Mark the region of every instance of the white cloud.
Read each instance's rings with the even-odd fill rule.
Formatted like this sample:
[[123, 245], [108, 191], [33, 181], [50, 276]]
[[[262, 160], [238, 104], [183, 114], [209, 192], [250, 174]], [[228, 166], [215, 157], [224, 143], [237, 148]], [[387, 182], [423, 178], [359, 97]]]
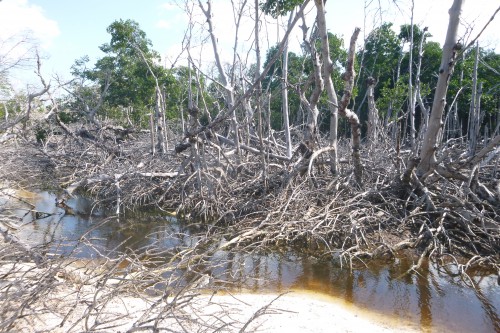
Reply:
[[29, 0], [1, 0], [0, 5], [0, 70], [6, 70], [9, 74], [9, 81], [16, 90], [20, 90], [28, 84], [33, 85], [39, 84], [39, 79], [33, 74], [33, 70], [36, 48], [40, 51], [39, 53], [44, 59], [47, 55], [48, 51], [54, 40], [60, 33], [57, 22], [46, 17], [41, 7], [29, 3]]
[[158, 28], [163, 29], [168, 29], [172, 26], [171, 25], [167, 20], [162, 19], [162, 20], [157, 21], [156, 25], [154, 25]]
[[41, 7], [30, 4], [28, 0], [4, 0], [0, 2], [0, 39], [4, 40], [17, 35], [24, 35], [28, 33], [39, 41], [41, 47], [45, 49], [49, 48], [53, 41], [60, 33], [57, 22], [46, 17]]

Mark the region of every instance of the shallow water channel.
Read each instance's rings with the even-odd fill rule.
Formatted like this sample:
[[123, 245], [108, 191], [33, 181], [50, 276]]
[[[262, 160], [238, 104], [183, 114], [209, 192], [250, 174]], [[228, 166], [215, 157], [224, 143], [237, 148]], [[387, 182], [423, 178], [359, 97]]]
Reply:
[[[416, 324], [424, 331], [443, 332], [500, 332], [500, 288], [496, 276], [481, 272], [467, 280], [449, 274], [435, 264], [426, 262], [417, 274], [404, 274], [414, 262], [411, 258], [401, 258], [391, 264], [367, 264], [364, 268], [351, 271], [328, 260], [320, 260], [288, 250], [259, 254], [219, 251], [211, 259], [213, 266], [208, 273], [234, 291], [255, 292], [281, 292], [291, 290], [312, 291], [337, 298], [361, 308]], [[177, 246], [188, 246], [195, 241], [195, 236], [174, 218], [155, 213], [133, 216], [133, 227], [123, 228], [130, 221], [104, 218], [105, 212], [92, 209], [91, 202], [82, 198], [70, 199], [65, 202], [71, 209], [71, 215], [55, 205], [57, 197], [53, 194], [44, 192], [28, 199], [34, 206], [34, 210], [43, 213], [36, 216], [22, 208], [14, 210], [23, 226], [18, 232], [18, 236], [33, 245], [51, 244], [49, 251], [92, 260], [97, 259], [104, 253], [111, 255], [125, 251], [140, 251], [152, 244], [166, 248]], [[90, 245], [83, 246], [78, 241], [83, 235]]]

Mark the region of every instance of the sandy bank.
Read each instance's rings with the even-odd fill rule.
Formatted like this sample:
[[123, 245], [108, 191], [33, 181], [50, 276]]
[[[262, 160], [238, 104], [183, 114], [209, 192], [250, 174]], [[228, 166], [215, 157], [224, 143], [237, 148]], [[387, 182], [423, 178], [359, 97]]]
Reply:
[[[166, 297], [148, 296], [134, 287], [134, 280], [110, 278], [102, 281], [97, 277], [87, 276], [81, 267], [66, 264], [38, 266], [32, 263], [12, 261], [0, 263], [0, 300], [3, 306], [0, 316], [0, 324], [11, 324], [8, 332], [153, 332], [155, 327], [168, 332], [312, 332], [418, 332], [421, 328], [397, 318], [379, 315], [360, 308], [336, 298], [304, 291], [292, 291], [284, 294], [222, 293], [201, 293], [187, 292]], [[17, 311], [23, 305], [22, 313]]]
[[[220, 294], [184, 295], [176, 301], [173, 297], [165, 299], [131, 296], [116, 295], [106, 292], [98, 292], [94, 286], [85, 286], [74, 289], [67, 286], [60, 286], [44, 300], [45, 309], [33, 309], [33, 315], [20, 319], [15, 326], [15, 332], [152, 332], [155, 325], [162, 331], [177, 332], [309, 332], [415, 332], [420, 331], [418, 327], [396, 319], [373, 314], [333, 298], [305, 292], [290, 292], [281, 296], [276, 294]], [[94, 295], [103, 295], [96, 299]]]
[[[416, 332], [421, 330], [411, 324], [397, 319], [374, 314], [334, 298], [314, 293], [293, 291], [279, 297], [275, 294], [241, 294], [216, 296], [212, 301], [218, 304], [223, 304], [237, 316], [239, 321], [249, 320], [256, 312], [263, 312], [248, 327], [248, 331], [269, 332], [374, 332]], [[208, 314], [219, 305], [204, 307], [204, 312]], [[209, 304], [208, 299], [205, 297], [199, 301]]]

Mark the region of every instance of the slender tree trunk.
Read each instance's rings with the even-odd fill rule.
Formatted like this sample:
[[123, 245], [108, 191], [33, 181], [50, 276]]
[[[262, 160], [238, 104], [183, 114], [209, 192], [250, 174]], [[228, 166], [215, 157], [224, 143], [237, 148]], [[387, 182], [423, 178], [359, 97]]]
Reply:
[[[197, 105], [194, 101], [192, 87], [192, 75], [191, 64], [191, 58], [188, 67], [188, 99], [189, 127], [188, 131], [193, 132], [196, 128], [200, 126], [199, 118], [200, 114], [200, 110]], [[200, 149], [200, 140], [191, 139], [190, 155], [189, 159], [192, 164], [193, 172], [196, 173], [196, 187], [200, 192], [201, 196], [202, 186], [203, 185], [202, 178], [202, 168], [203, 168]]]
[[479, 114], [477, 106], [477, 94], [478, 90], [477, 83], [477, 77], [479, 57], [479, 45], [477, 42], [476, 46], [475, 59], [473, 73], [473, 80], [471, 96], [471, 100], [469, 112], [468, 123], [469, 149], [469, 156], [473, 156], [475, 152], [477, 144], [477, 135], [478, 131], [477, 129], [479, 118]]
[[315, 87], [312, 93], [308, 103], [302, 99], [303, 103], [307, 106], [307, 117], [304, 138], [305, 143], [311, 151], [314, 150], [316, 140], [317, 128], [317, 119], [319, 115], [319, 111], [317, 105], [319, 98], [324, 87], [321, 72], [321, 65], [319, 55], [316, 50], [315, 46], [311, 46], [314, 70], [315, 83]]
[[207, 9], [202, 5], [201, 0], [197, 0], [200, 8], [204, 14], [209, 28], [209, 33], [212, 44], [215, 60], [216, 65], [218, 70], [221, 82], [225, 89], [226, 100], [229, 110], [232, 110], [230, 120], [231, 118], [231, 127], [236, 150], [236, 153], [239, 157], [240, 151], [240, 142], [238, 129], [238, 125], [236, 115], [236, 111], [234, 107], [235, 104], [234, 91], [233, 87], [229, 83], [227, 76], [223, 68], [218, 49], [217, 40], [213, 28], [212, 16], [213, 16], [211, 8], [212, 0], [207, 0]]
[[164, 123], [163, 115], [165, 111], [162, 107], [165, 105], [162, 99], [162, 90], [159, 84], [159, 82], [148, 61], [141, 49], [137, 45], [131, 44], [138, 52], [142, 58], [147, 67], [149, 72], [153, 77], [155, 81], [155, 92], [156, 90], [155, 99], [155, 123], [157, 134], [158, 139], [157, 146], [157, 151], [162, 154], [166, 152], [165, 144], [164, 127], [163, 125]]
[[367, 78], [368, 92], [368, 124], [367, 137], [370, 144], [372, 147], [376, 143], [377, 139], [378, 121], [378, 111], [376, 107], [374, 96], [374, 88], [377, 81], [372, 77]]
[[[387, 129], [389, 124], [393, 118], [397, 119], [399, 116], [399, 110], [396, 111], [396, 115], [394, 117], [393, 112], [394, 113], [393, 101], [392, 99], [389, 103], [389, 109], [386, 117], [385, 120], [384, 128]], [[401, 68], [402, 62], [404, 57], [403, 44], [401, 46], [401, 51], [399, 56], [398, 61], [396, 72], [396, 76], [394, 79], [394, 86], [395, 88], [398, 83], [400, 78]], [[398, 123], [395, 119], [391, 128], [391, 132], [390, 133], [392, 138], [396, 143], [396, 136], [398, 132]]]
[[411, 23], [409, 55], [409, 69], [408, 92], [409, 102], [408, 115], [410, 119], [410, 143], [412, 148], [415, 148], [416, 127], [415, 126], [415, 103], [413, 87], [413, 57], [414, 35], [414, 28], [413, 24], [414, 14], [414, 0], [412, 0], [411, 11]]
[[[254, 114], [254, 110], [249, 97], [242, 102], [244, 110], [245, 110], [245, 132], [246, 138], [242, 138], [242, 142], [244, 141], [248, 146], [250, 143], [250, 139], [252, 135], [253, 135], [255, 131], [253, 123]], [[245, 94], [246, 90], [247, 90], [245, 80], [241, 80], [241, 88], [242, 94]], [[240, 77], [243, 77], [243, 72], [241, 66], [240, 67]]]
[[9, 112], [6, 104], [4, 101], [3, 105], [5, 114], [4, 112], [4, 116], [6, 124], [8, 122], [9, 114]]
[[360, 28], [356, 28], [351, 38], [348, 57], [346, 71], [342, 76], [344, 81], [344, 94], [339, 104], [339, 114], [346, 118], [351, 125], [352, 139], [353, 159], [355, 179], [359, 186], [362, 186], [362, 179], [363, 169], [360, 158], [360, 147], [361, 135], [359, 118], [355, 113], [347, 108], [351, 99], [355, 76], [354, 66], [356, 41], [360, 32]]
[[163, 87], [162, 85], [161, 94], [161, 98], [162, 106], [161, 104], [162, 114], [161, 112], [162, 125], [164, 132], [164, 138], [165, 152], [169, 151], [168, 138], [168, 132], [166, 120], [166, 113], [167, 107], [166, 100], [167, 96], [164, 85]]
[[471, 120], [472, 125], [470, 129], [469, 138], [470, 139], [469, 144], [469, 156], [474, 156], [477, 148], [477, 141], [479, 136], [482, 119], [480, 104], [482, 95], [483, 84], [484, 83], [480, 82], [476, 95], [476, 99], [474, 103], [474, 107], [473, 116]]
[[161, 100], [162, 98], [160, 89], [156, 89], [155, 113], [155, 120], [157, 132], [157, 149], [158, 153], [162, 154], [166, 152], [164, 132], [162, 117], [163, 110], [162, 109], [162, 104]]
[[326, 23], [324, 1], [322, 0], [315, 0], [315, 3], [317, 11], [317, 22], [322, 46], [321, 50], [323, 63], [322, 71], [323, 69], [323, 78], [325, 89], [326, 89], [329, 101], [330, 119], [330, 134], [329, 141], [331, 149], [330, 152], [330, 167], [331, 171], [334, 175], [337, 174], [337, 146], [338, 124], [338, 100], [331, 76], [333, 69], [333, 64], [330, 55], [329, 44]]
[[155, 134], [154, 118], [154, 114], [152, 111], [150, 114], [150, 134], [151, 152], [153, 156], [154, 156], [156, 152], [155, 143], [155, 138], [154, 140]]
[[301, 15], [303, 24], [299, 27], [303, 30], [303, 43], [305, 47], [310, 54], [313, 62], [314, 88], [308, 101], [305, 97], [304, 89], [299, 88], [299, 95], [302, 103], [307, 110], [306, 125], [304, 129], [304, 143], [309, 153], [313, 151], [316, 145], [317, 124], [317, 120], [319, 113], [317, 106], [320, 96], [324, 88], [324, 83], [321, 71], [321, 65], [320, 56], [317, 51], [314, 41], [307, 40], [307, 32], [309, 29], [306, 24], [306, 22], [303, 12]]
[[[267, 166], [265, 153], [265, 149], [263, 139], [262, 109], [262, 103], [261, 99], [262, 85], [259, 80], [256, 90], [256, 102], [258, 115], [259, 125], [259, 132], [260, 154], [262, 166], [263, 174], [263, 179], [264, 189], [267, 189]], [[256, 59], [257, 63], [256, 64], [257, 70], [255, 74], [255, 80], [258, 80], [261, 64], [260, 53], [259, 30], [259, 0], [255, 0], [254, 4], [255, 10], [255, 25], [254, 27], [255, 31]]]
[[416, 70], [415, 81], [415, 90], [414, 97], [413, 101], [419, 105], [421, 112], [421, 120], [418, 138], [418, 143], [415, 147], [415, 151], [418, 151], [419, 145], [421, 141], [422, 134], [427, 130], [429, 118], [429, 109], [424, 104], [421, 94], [421, 85], [420, 83], [421, 67], [423, 55], [423, 45], [425, 41], [425, 34], [427, 31], [427, 27], [425, 27], [419, 44], [418, 55], [418, 61]]
[[[290, 131], [289, 118], [288, 88], [288, 37], [283, 52], [282, 75], [283, 76], [282, 85], [282, 106], [284, 126], [284, 130], [286, 146], [287, 156], [290, 159], [292, 155], [292, 147]], [[291, 22], [293, 17], [293, 13], [291, 13], [289, 17], [288, 24], [288, 29], [290, 29]]]
[[417, 169], [417, 175], [421, 177], [433, 170], [437, 162], [435, 153], [437, 148], [437, 141], [439, 133], [442, 129], [442, 118], [446, 102], [446, 96], [450, 78], [453, 72], [457, 54], [459, 47], [457, 43], [457, 32], [459, 24], [463, 0], [454, 0], [453, 4], [449, 11], [450, 18], [445, 43], [443, 47], [442, 58], [439, 71], [438, 82], [436, 87], [432, 109], [430, 117], [428, 130], [426, 131], [420, 156], [421, 160]]
[[[463, 141], [462, 134], [462, 127], [460, 122], [460, 118], [458, 116], [458, 104], [456, 101], [459, 95], [463, 89], [463, 84], [464, 70], [462, 65], [461, 67], [459, 79], [459, 89], [454, 99], [453, 103], [450, 107], [449, 111], [445, 119], [445, 131], [446, 135], [444, 137], [447, 143], [450, 138], [455, 138], [458, 136]], [[464, 58], [464, 52], [461, 55], [461, 61], [463, 64]]]

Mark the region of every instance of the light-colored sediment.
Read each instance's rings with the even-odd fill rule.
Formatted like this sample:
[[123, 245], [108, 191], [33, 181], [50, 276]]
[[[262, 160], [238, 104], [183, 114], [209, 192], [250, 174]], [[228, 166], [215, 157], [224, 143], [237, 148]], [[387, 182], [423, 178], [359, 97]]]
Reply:
[[[37, 305], [24, 312], [28, 315], [17, 321], [13, 328], [17, 332], [83, 332], [87, 331], [110, 332], [151, 332], [154, 324], [171, 332], [306, 332], [386, 332], [414, 332], [421, 331], [416, 326], [398, 319], [374, 314], [334, 298], [314, 293], [294, 291], [282, 295], [245, 293], [237, 294], [193, 294], [187, 293], [176, 299], [172, 296], [167, 298], [140, 296], [134, 293], [135, 296], [113, 293], [113, 286], [98, 286], [74, 284], [64, 280]], [[37, 268], [33, 265], [20, 265], [18, 273], [26, 276], [36, 272]], [[159, 316], [163, 319], [156, 321]]]
[[[151, 332], [154, 325], [172, 332], [301, 332], [309, 333], [328, 332], [419, 332], [420, 328], [402, 319], [381, 315], [359, 308], [340, 299], [316, 293], [301, 291], [293, 291], [284, 294], [226, 293], [197, 293], [190, 291], [163, 298], [159, 296], [146, 296], [143, 291], [134, 288], [135, 279], [143, 279], [132, 274], [125, 279], [110, 277], [104, 281], [95, 267], [62, 262], [38, 266], [30, 262], [2, 261], [0, 265], [0, 286], [2, 310], [0, 324], [10, 324], [8, 332], [49, 332], [53, 333], [72, 332]], [[20, 306], [28, 303], [21, 313], [17, 312]], [[0, 240], [0, 247], [7, 245]], [[16, 318], [12, 323], [10, 318]]]
[[[19, 295], [19, 299], [2, 299], [2, 304], [10, 307], [1, 309], [0, 319], [16, 318], [10, 327], [12, 332], [103, 332], [151, 332], [154, 326], [173, 332], [315, 332], [419, 332], [420, 328], [401, 319], [380, 315], [360, 308], [336, 298], [306, 291], [292, 291], [284, 294], [226, 293], [207, 293], [195, 294], [191, 292], [181, 293], [178, 299], [174, 295], [164, 298], [157, 296], [147, 296], [140, 290], [134, 290], [134, 279], [141, 279], [141, 275], [129, 273], [126, 278], [109, 277], [103, 282], [101, 269], [107, 267], [100, 262], [79, 260], [59, 261], [41, 266], [28, 262], [21, 262], [12, 259], [0, 261], [0, 290], [6, 298]], [[29, 300], [30, 295], [38, 295], [36, 299], [16, 315], [19, 306]], [[0, 236], [0, 247], [8, 252], [8, 245]], [[42, 282], [48, 286], [44, 290]]]

